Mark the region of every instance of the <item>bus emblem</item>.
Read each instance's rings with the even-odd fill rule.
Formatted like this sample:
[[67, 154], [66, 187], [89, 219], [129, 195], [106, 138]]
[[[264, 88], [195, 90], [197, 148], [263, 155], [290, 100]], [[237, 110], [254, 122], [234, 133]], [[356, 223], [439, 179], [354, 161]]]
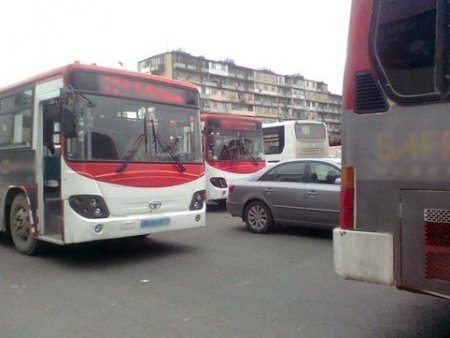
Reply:
[[150, 210], [155, 210], [161, 208], [162, 202], [158, 200], [153, 200], [155, 201], [151, 201], [148, 206], [149, 206]]

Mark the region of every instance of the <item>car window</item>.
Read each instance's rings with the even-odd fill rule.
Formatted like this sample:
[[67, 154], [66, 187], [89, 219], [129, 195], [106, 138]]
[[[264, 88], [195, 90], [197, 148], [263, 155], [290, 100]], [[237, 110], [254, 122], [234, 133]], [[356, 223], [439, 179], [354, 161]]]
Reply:
[[336, 179], [340, 177], [340, 170], [328, 164], [316, 162], [310, 163], [310, 182], [315, 183], [334, 184]]
[[306, 182], [306, 169], [305, 171], [306, 166], [304, 162], [293, 162], [291, 163], [281, 164], [269, 171], [262, 177], [261, 177], [260, 181], [268, 181], [289, 182]]

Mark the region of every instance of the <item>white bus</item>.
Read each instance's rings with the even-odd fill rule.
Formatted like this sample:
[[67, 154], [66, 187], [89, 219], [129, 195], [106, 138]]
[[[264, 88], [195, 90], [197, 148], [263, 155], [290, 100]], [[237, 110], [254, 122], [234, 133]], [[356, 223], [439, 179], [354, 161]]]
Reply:
[[288, 159], [319, 157], [329, 157], [329, 142], [325, 123], [311, 120], [299, 120], [297, 121], [287, 121], [263, 124], [263, 137], [266, 160], [269, 163], [273, 163]]
[[[156, 232], [205, 226], [205, 180], [199, 114], [199, 95], [196, 87], [188, 83], [132, 72], [78, 64], [73, 64], [40, 75], [16, 85], [0, 90], [0, 232], [9, 231], [17, 250], [25, 254], [34, 254], [44, 241], [62, 245], [66, 244], [145, 235]], [[171, 140], [179, 140], [179, 147], [173, 147]]]

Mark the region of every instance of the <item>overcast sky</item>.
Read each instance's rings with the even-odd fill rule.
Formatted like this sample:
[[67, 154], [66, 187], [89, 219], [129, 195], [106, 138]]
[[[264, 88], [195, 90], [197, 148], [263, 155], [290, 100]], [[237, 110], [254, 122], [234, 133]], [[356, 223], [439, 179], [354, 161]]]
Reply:
[[279, 74], [299, 73], [310, 79], [327, 83], [331, 92], [341, 94], [346, 51], [350, 0], [296, 0], [256, 1], [234, 0], [221, 1], [195, 0], [128, 0], [124, 1], [102, 0], [3, 0], [0, 24], [1, 49], [0, 58], [0, 87], [75, 61], [119, 68], [119, 62], [123, 63], [128, 70], [137, 70], [137, 62], [153, 55], [180, 48], [193, 55], [215, 60], [233, 59], [237, 65], [253, 68], [268, 68]]

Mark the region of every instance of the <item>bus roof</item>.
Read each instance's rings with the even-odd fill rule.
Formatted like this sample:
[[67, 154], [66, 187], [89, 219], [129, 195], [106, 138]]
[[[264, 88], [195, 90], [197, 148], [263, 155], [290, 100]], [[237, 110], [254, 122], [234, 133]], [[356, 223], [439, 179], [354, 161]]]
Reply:
[[75, 63], [67, 65], [45, 72], [8, 86], [0, 88], [0, 92], [5, 92], [25, 85], [30, 84], [64, 74], [73, 70], [82, 70], [96, 72], [107, 73], [113, 75], [132, 77], [136, 79], [149, 80], [163, 84], [176, 87], [181, 87], [190, 90], [198, 91], [198, 87], [196, 85], [186, 82], [155, 75], [140, 73], [133, 71], [112, 68], [93, 65], [86, 65], [75, 62]]
[[205, 112], [201, 112], [201, 119], [217, 118], [230, 119], [242, 120], [253, 121], [261, 121], [261, 119], [255, 116], [240, 115], [228, 113]]
[[311, 120], [290, 120], [286, 121], [277, 122], [269, 123], [265, 123], [263, 124], [263, 128], [269, 127], [273, 127], [289, 125], [301, 124], [305, 123], [306, 124], [320, 124], [324, 125], [324, 122]]

